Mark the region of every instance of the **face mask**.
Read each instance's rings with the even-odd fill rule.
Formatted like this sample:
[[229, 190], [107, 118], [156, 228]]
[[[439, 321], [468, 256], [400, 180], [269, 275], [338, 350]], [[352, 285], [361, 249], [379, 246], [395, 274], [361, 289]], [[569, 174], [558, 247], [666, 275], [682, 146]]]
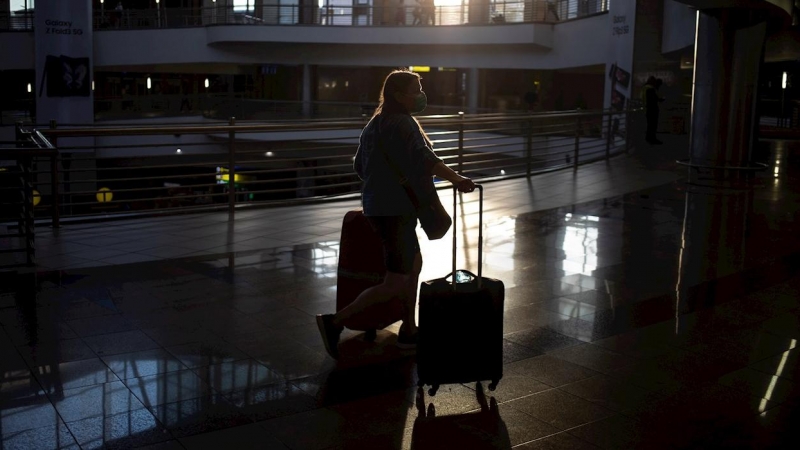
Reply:
[[427, 98], [426, 93], [422, 92], [414, 98], [415, 100], [413, 113], [417, 113], [421, 112], [425, 110], [427, 105]]

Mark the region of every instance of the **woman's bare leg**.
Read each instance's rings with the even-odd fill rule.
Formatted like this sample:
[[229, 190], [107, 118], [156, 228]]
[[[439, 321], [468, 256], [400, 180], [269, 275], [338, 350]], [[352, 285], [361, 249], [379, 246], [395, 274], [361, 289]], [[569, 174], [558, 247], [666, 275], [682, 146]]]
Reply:
[[[345, 327], [355, 330], [364, 330], [382, 328], [380, 325], [386, 326], [398, 320], [407, 320], [408, 315], [404, 308], [402, 316], [390, 317], [396, 308], [392, 308], [392, 302], [400, 301], [404, 304], [408, 303], [406, 296], [408, 291], [407, 287], [413, 275], [391, 272], [387, 271], [383, 283], [372, 287], [365, 290], [350, 304], [334, 315], [333, 324], [338, 327]], [[383, 323], [377, 323], [376, 318], [384, 317]], [[413, 311], [411, 317], [413, 318]]]
[[405, 289], [406, 290], [404, 306], [404, 318], [400, 331], [405, 334], [413, 334], [417, 331], [416, 318], [417, 291], [422, 264], [422, 257], [420, 252], [418, 251], [415, 256], [413, 269], [409, 276]]

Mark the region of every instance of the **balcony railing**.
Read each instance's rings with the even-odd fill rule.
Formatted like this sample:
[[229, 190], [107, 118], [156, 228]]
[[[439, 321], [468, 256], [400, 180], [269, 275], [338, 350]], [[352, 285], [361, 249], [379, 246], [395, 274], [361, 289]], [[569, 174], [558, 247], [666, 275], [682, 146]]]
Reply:
[[[409, 1], [401, 10], [396, 6], [353, 5], [350, 0], [327, 0], [323, 8], [293, 4], [265, 5], [241, 8], [232, 5], [200, 8], [165, 8], [143, 9], [95, 9], [93, 19], [94, 29], [140, 29], [196, 27], [210, 25], [297, 25], [342, 26], [433, 26], [498, 24], [536, 22], [553, 23], [580, 18], [607, 12], [609, 0], [527, 0], [482, 2], [478, 5], [470, 5], [468, 0], [459, 5], [440, 5], [427, 12]], [[0, 31], [33, 29], [34, 20], [33, 11], [16, 13], [0, 12]]]
[[[377, 102], [295, 101], [288, 101], [248, 98], [242, 95], [230, 94], [171, 94], [173, 95], [127, 96], [123, 98], [95, 98], [95, 120], [99, 121], [165, 117], [192, 116], [200, 116], [210, 119], [225, 120], [230, 117], [235, 117], [241, 120], [264, 120], [275, 121], [342, 118], [357, 118], [367, 115], [371, 115], [377, 106]], [[456, 114], [464, 107], [429, 104], [426, 108], [427, 114]], [[479, 108], [475, 112], [503, 112], [486, 108]]]
[[[351, 166], [365, 118], [271, 124], [230, 121], [227, 125], [216, 123], [152, 126], [69, 127], [55, 124], [38, 129], [50, 141], [43, 147], [53, 153], [20, 153], [19, 149], [0, 149], [0, 160], [26, 160], [26, 195], [19, 196], [18, 176], [7, 170], [0, 189], [6, 202], [1, 209], [0, 225], [16, 223], [19, 215], [11, 211], [21, 210], [57, 227], [62, 217], [104, 217], [226, 209], [232, 219], [237, 208], [357, 197], [361, 185]], [[452, 168], [480, 181], [529, 176], [542, 172], [570, 168], [625, 152], [629, 147], [630, 112], [576, 111], [562, 113], [455, 115], [425, 116], [419, 118], [433, 141], [436, 153]], [[24, 209], [16, 198], [26, 202]]]
[[[49, 163], [52, 183], [57, 184], [58, 174], [57, 170], [58, 152], [39, 131], [18, 127], [15, 141], [0, 141], [0, 159], [7, 164], [0, 164], [0, 204], [4, 223], [0, 223], [0, 271], [11, 268], [26, 266], [35, 266], [35, 209], [41, 198], [35, 188], [36, 181], [35, 169]], [[57, 219], [58, 211], [54, 203], [50, 216]]]

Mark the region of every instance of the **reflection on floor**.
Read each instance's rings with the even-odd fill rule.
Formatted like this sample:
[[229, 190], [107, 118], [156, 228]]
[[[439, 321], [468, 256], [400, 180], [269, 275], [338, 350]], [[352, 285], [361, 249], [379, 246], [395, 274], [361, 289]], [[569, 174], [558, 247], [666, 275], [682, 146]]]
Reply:
[[[416, 389], [415, 357], [394, 347], [396, 325], [378, 333], [376, 343], [365, 342], [358, 332], [346, 332], [339, 363], [326, 357], [313, 316], [334, 309], [338, 239], [315, 224], [321, 209], [282, 209], [295, 231], [270, 240], [251, 233], [247, 247], [215, 240], [204, 248], [202, 227], [191, 227], [190, 238], [173, 247], [199, 251], [143, 258], [132, 242], [180, 232], [159, 227], [114, 225], [116, 242], [116, 255], [67, 250], [90, 244], [93, 224], [68, 227], [46, 240], [60, 259], [37, 274], [3, 279], [0, 297], [0, 434], [4, 448], [267, 448], [271, 449], [498, 448], [797, 448], [800, 383], [800, 247], [795, 222], [800, 206], [796, 146], [775, 142], [762, 144], [757, 155], [771, 164], [749, 190], [715, 190], [686, 184], [669, 163], [669, 148], [579, 171], [555, 175], [557, 200], [523, 180], [487, 185], [484, 274], [505, 281], [504, 378], [495, 392], [474, 384], [442, 386], [434, 398]], [[475, 269], [476, 203], [469, 199], [460, 218], [459, 267]], [[449, 267], [450, 241], [424, 243], [424, 280], [444, 275]], [[340, 218], [351, 204], [321, 208]], [[601, 195], [571, 180], [592, 178]], [[268, 215], [262, 212], [248, 223], [255, 233]], [[168, 227], [169, 219], [152, 222]]]

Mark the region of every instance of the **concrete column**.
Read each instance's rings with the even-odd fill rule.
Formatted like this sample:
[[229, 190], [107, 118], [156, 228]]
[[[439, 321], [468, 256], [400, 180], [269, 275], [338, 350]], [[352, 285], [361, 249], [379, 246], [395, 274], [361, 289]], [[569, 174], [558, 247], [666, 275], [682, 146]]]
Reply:
[[762, 59], [767, 27], [766, 21], [752, 24], [746, 11], [728, 9], [698, 12], [692, 109], [692, 124], [690, 142], [690, 159], [692, 164], [712, 166], [749, 166], [755, 122], [755, 111], [759, 70]]
[[312, 74], [311, 65], [307, 64], [303, 64], [302, 91], [302, 110], [304, 118], [311, 118], [312, 114]]
[[319, 9], [317, 0], [299, 0], [298, 4], [299, 12], [298, 23], [305, 24], [314, 24], [318, 23], [318, 13]]
[[754, 192], [750, 189], [729, 189], [721, 190], [715, 187], [691, 186], [685, 192], [685, 208], [681, 238], [681, 247], [678, 257], [678, 269], [676, 283], [675, 323], [676, 329], [680, 326], [680, 315], [695, 310], [702, 306], [712, 306], [716, 298], [736, 295], [741, 291], [743, 286], [730, 283], [704, 283], [744, 271], [747, 258], [747, 238], [753, 207]]
[[[763, 54], [768, 24], [770, 28], [780, 27], [789, 17], [782, 5], [776, 5], [783, 0], [761, 1], [758, 8], [733, 7], [722, 2], [712, 9], [700, 9], [697, 14], [689, 165], [706, 167], [703, 178], [721, 182], [733, 182], [750, 172], [734, 169], [751, 166], [751, 156], [755, 132], [758, 77]], [[704, 2], [687, 1], [688, 5], [696, 2], [702, 8]], [[697, 173], [693, 169], [690, 174], [698, 179]]]
[[468, 4], [468, 24], [485, 24], [490, 22], [490, 2], [487, 0], [470, 0], [461, 4]]
[[2, 0], [0, 3], [0, 29], [6, 30], [10, 28], [10, 2], [7, 0]]
[[467, 90], [466, 94], [467, 100], [467, 112], [470, 114], [477, 114], [479, 106], [480, 83], [479, 74], [479, 69], [475, 68], [469, 68], [467, 76]]
[[252, 0], [251, 3], [253, 3], [253, 16], [257, 18], [262, 19], [264, 15], [263, 13], [264, 7], [264, 1], [262, 0]]

